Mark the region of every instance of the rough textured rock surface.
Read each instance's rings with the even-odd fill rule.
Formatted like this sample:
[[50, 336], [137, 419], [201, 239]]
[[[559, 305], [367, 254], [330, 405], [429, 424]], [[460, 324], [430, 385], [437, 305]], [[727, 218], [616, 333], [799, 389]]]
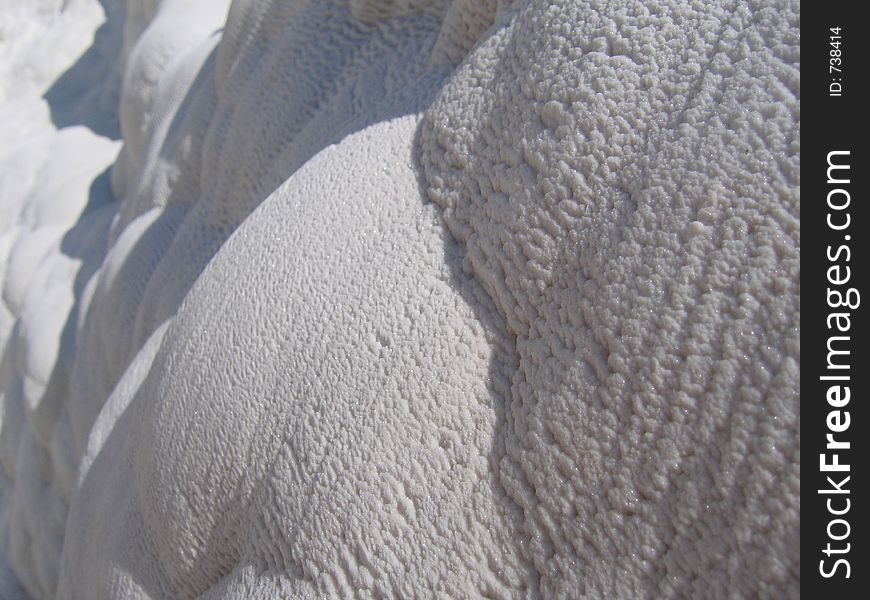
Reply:
[[576, 598], [797, 597], [799, 593], [799, 4], [783, 0], [742, 3], [503, 1], [76, 0], [68, 3], [0, 1], [0, 345], [0, 598], [301, 598], [396, 597]]

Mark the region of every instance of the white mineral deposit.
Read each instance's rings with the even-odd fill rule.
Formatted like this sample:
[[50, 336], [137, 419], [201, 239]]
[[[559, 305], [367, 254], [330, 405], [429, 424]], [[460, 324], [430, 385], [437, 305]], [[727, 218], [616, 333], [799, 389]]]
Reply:
[[0, 600], [436, 598], [566, 599], [793, 598], [799, 597], [800, 56], [797, 0], [743, 2], [502, 0], [0, 0]]

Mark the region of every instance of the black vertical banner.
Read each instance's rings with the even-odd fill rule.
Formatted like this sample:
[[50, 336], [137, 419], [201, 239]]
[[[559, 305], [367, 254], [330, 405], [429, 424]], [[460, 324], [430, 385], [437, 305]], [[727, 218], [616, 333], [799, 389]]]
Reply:
[[863, 102], [868, 36], [858, 12], [861, 3], [811, 2], [803, 4], [801, 41], [802, 67], [802, 121], [801, 194], [803, 206], [801, 257], [802, 334], [801, 399], [801, 588], [806, 597], [865, 598], [870, 591], [870, 567], [867, 550], [870, 539], [866, 526], [868, 475], [864, 466], [870, 447], [867, 405], [870, 364], [863, 346], [868, 343], [866, 314], [870, 307], [870, 290], [866, 285], [870, 256], [867, 251], [868, 224], [866, 182], [870, 175], [867, 160], [867, 102]]

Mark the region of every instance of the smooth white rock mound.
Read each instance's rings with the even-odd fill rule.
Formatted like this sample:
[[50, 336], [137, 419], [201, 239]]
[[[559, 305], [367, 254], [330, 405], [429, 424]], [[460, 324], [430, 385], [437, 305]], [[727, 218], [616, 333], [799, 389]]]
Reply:
[[0, 0], [0, 277], [4, 289], [0, 315], [0, 598], [277, 598], [418, 597], [557, 598], [797, 597], [799, 593], [799, 4], [780, 0], [751, 4], [418, 1], [150, 0], [21, 4]]

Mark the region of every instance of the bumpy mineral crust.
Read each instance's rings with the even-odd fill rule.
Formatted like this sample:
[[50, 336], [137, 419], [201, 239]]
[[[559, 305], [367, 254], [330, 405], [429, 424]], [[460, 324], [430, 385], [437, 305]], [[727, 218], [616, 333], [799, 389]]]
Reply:
[[16, 8], [0, 1], [0, 34], [0, 254], [0, 597], [77, 599], [468, 598], [786, 598], [799, 596], [799, 88], [799, 3], [784, 0], [747, 3], [363, 0], [310, 2], [275, 0], [72, 0], [61, 13], [47, 1]]

